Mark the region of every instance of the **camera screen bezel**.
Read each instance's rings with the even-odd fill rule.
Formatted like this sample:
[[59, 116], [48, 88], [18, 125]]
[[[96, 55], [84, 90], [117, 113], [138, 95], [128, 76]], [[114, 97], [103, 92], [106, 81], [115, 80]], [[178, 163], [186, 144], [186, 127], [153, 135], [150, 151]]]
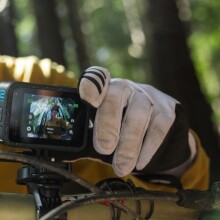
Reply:
[[[35, 149], [46, 149], [54, 151], [66, 151], [77, 152], [82, 150], [86, 145], [87, 138], [88, 118], [88, 109], [85, 103], [82, 102], [79, 96], [77, 89], [65, 87], [57, 86], [40, 85], [36, 84], [19, 82], [15, 82], [10, 85], [8, 89], [7, 94], [5, 125], [5, 136], [4, 134], [6, 144], [16, 147], [28, 148]], [[78, 139], [71, 140], [63, 140], [51, 139], [27, 137], [21, 136], [19, 131], [24, 123], [22, 121], [22, 116], [24, 112], [23, 107], [24, 95], [27, 94], [39, 95], [39, 91], [42, 96], [61, 97], [75, 100], [78, 105], [78, 114], [82, 113], [82, 121], [78, 124], [80, 127], [79, 133], [77, 134]], [[17, 97], [17, 101], [15, 101], [15, 96]], [[16, 123], [12, 122], [16, 119]], [[14, 126], [17, 122], [18, 126]]]

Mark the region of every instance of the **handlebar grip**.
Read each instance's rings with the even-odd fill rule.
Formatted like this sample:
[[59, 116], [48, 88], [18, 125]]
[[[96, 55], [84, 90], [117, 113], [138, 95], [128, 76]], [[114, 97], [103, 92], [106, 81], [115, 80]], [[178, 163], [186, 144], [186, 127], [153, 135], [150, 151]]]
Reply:
[[180, 196], [181, 199], [175, 203], [177, 203], [177, 205], [187, 208], [202, 210], [208, 210], [212, 209], [215, 203], [215, 198], [212, 192], [208, 191], [190, 190], [181, 190], [176, 193]]

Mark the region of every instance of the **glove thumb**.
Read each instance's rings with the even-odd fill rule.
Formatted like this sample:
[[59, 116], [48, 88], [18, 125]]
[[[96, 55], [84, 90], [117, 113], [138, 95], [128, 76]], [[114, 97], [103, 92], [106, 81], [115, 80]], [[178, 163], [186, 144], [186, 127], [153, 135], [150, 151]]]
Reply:
[[85, 71], [80, 78], [79, 82], [78, 87], [80, 98], [92, 106], [96, 108], [98, 108], [101, 104], [106, 94], [108, 87], [110, 79], [110, 74], [108, 70], [104, 68], [97, 66], [92, 66], [85, 70]]

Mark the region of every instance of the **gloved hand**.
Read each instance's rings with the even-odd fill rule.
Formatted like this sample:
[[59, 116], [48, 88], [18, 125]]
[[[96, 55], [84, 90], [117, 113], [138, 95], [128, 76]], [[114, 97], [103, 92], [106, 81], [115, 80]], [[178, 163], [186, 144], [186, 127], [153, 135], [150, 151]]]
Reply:
[[81, 98], [90, 105], [97, 108], [94, 124], [93, 135], [93, 144], [96, 151], [101, 154], [108, 155], [114, 153], [112, 164], [115, 173], [119, 176], [124, 176], [133, 171], [142, 173], [151, 172], [160, 172], [175, 169], [180, 166], [180, 170], [185, 169], [182, 165], [187, 163], [195, 157], [195, 146], [189, 148], [188, 124], [184, 112], [180, 103], [171, 97], [161, 92], [150, 85], [140, 84], [124, 79], [110, 79], [110, 74], [108, 70], [100, 67], [95, 66], [87, 69], [81, 77], [79, 83], [79, 91]]

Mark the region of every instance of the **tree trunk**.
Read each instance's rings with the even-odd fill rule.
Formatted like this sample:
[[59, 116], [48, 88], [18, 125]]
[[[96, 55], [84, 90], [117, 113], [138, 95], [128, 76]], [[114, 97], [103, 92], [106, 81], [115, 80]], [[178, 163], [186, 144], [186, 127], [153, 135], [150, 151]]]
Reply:
[[63, 41], [60, 33], [59, 22], [57, 16], [55, 12], [55, 5], [54, 0], [34, 0], [34, 5], [37, 21], [39, 42], [42, 55], [43, 58], [49, 58], [54, 61], [65, 66], [66, 66], [66, 63], [64, 57], [64, 50]]
[[0, 10], [0, 54], [5, 55], [16, 56], [14, 57], [18, 56], [17, 42], [14, 29], [13, 21], [15, 20], [14, 15], [14, 9], [11, 1], [7, 0], [3, 1], [1, 1]]
[[69, 11], [68, 13], [69, 17], [70, 24], [73, 36], [74, 42], [75, 40], [76, 48], [77, 58], [80, 69], [81, 73], [82, 72], [87, 68], [91, 65], [90, 64], [89, 57], [87, 53], [87, 49], [85, 41], [84, 36], [81, 29], [81, 20], [79, 10], [80, 12], [77, 0], [66, 0], [66, 4]]
[[200, 137], [205, 150], [212, 160], [212, 181], [216, 180], [220, 177], [219, 168], [220, 161], [218, 157], [220, 156], [218, 144], [217, 132], [216, 131], [211, 120], [212, 111], [210, 106], [205, 99], [200, 87], [192, 61], [190, 57], [190, 52], [187, 46], [185, 33], [183, 25], [178, 16], [178, 11], [175, 0], [148, 0], [147, 11], [147, 18], [150, 29], [149, 38], [151, 63], [152, 65], [152, 75], [155, 80], [157, 87], [166, 93], [169, 94], [177, 99], [185, 106], [188, 116], [191, 128], [195, 130]]

